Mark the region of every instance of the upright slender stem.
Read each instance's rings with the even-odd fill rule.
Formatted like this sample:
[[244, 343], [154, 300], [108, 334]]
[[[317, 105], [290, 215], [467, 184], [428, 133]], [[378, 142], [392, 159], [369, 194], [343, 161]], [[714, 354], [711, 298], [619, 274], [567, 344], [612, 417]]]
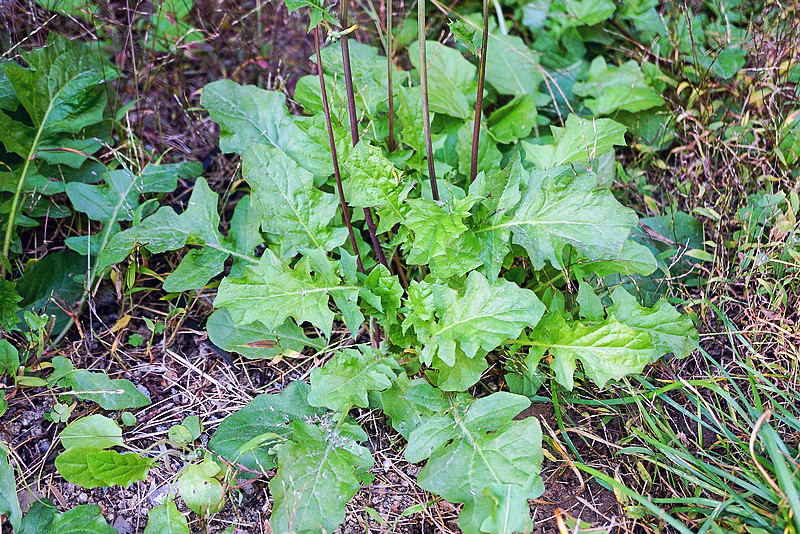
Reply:
[[389, 134], [388, 147], [390, 152], [395, 152], [396, 146], [394, 136], [393, 90], [393, 85], [392, 80], [394, 67], [393, 60], [393, 41], [392, 37], [393, 15], [393, 0], [386, 0], [386, 43], [387, 65], [388, 95], [388, 122]]
[[357, 265], [360, 272], [364, 273], [364, 269], [351, 221], [349, 212], [349, 208], [346, 202], [342, 184], [341, 176], [331, 119], [331, 115], [323, 73], [320, 45], [320, 30], [318, 25], [314, 28], [315, 48], [321, 91], [323, 107], [329, 139], [332, 160], [340, 204], [345, 222], [348, 229], [351, 244], [356, 255]]
[[478, 153], [480, 134], [480, 128], [482, 113], [482, 100], [483, 96], [486, 66], [486, 58], [488, 47], [488, 26], [489, 0], [483, 0], [483, 30], [481, 50], [479, 61], [479, 75], [473, 129], [473, 135], [471, 159], [470, 182], [471, 184], [477, 176], [478, 164]]
[[425, 40], [426, 34], [425, 13], [425, 0], [418, 0], [418, 31], [419, 53], [420, 84], [422, 101], [423, 125], [429, 174], [433, 201], [439, 201], [438, 186], [436, 180], [431, 138], [428, 94], [426, 52], [426, 47]]
[[[347, 35], [341, 36], [341, 46], [349, 114], [352, 144], [354, 146], [358, 144], [359, 140], [358, 126], [354, 93], [348, 41]], [[388, 264], [377, 236], [376, 226], [374, 220], [371, 209], [367, 207], [364, 211], [365, 220], [373, 247], [378, 261], [388, 269]], [[348, 6], [349, 0], [341, 0], [341, 23], [344, 28], [348, 28]]]

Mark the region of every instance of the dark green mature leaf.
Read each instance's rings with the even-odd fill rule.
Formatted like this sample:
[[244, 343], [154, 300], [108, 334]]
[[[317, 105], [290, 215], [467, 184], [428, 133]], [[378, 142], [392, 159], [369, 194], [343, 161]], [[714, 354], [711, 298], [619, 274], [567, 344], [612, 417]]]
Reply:
[[175, 52], [179, 45], [183, 46], [203, 40], [203, 33], [187, 21], [194, 4], [194, 0], [162, 0], [158, 5], [151, 19], [151, 30], [146, 34], [144, 43], [146, 48], [151, 48], [159, 52]]
[[271, 434], [286, 438], [292, 434], [291, 422], [297, 420], [304, 421], [319, 417], [325, 411], [312, 407], [307, 401], [309, 385], [301, 381], [294, 381], [278, 394], [263, 394], [256, 397], [243, 408], [224, 419], [209, 442], [209, 449], [216, 453], [229, 462], [240, 464], [251, 470], [259, 470], [265, 473], [275, 466], [274, 454], [270, 453], [268, 447], [244, 447], [260, 436]]
[[26, 514], [19, 526], [16, 530], [17, 534], [48, 534], [52, 533], [52, 525], [55, 519], [55, 507], [50, 500], [40, 500], [34, 502]]
[[486, 64], [486, 82], [493, 86], [498, 93], [506, 95], [530, 95], [538, 93], [538, 88], [543, 80], [542, 70], [539, 64], [539, 57], [538, 53], [530, 49], [520, 37], [510, 35], [492, 34], [489, 37]]
[[17, 493], [14, 470], [8, 461], [7, 451], [4, 445], [0, 444], [0, 516], [4, 515], [8, 517], [10, 523], [14, 529], [19, 529], [22, 518], [22, 514]]
[[15, 282], [16, 289], [22, 298], [18, 305], [24, 310], [30, 310], [39, 313], [43, 312], [56, 317], [53, 327], [53, 331], [59, 331], [72, 319], [51, 300], [56, 298], [59, 303], [66, 304], [68, 308], [83, 294], [83, 274], [88, 268], [87, 259], [70, 251], [63, 251], [48, 254], [34, 263], [25, 274]]
[[100, 506], [94, 505], [79, 505], [63, 513], [56, 514], [52, 524], [48, 530], [38, 534], [118, 534], [116, 530], [108, 524], [102, 515]]
[[0, 330], [8, 332], [15, 330], [19, 321], [17, 314], [20, 308], [17, 304], [23, 299], [18, 293], [14, 282], [4, 278], [0, 280]]
[[272, 516], [270, 520], [273, 530], [280, 532], [295, 532], [299, 534], [333, 532], [344, 519], [346, 503], [353, 497], [360, 487], [357, 471], [369, 469], [374, 461], [368, 450], [358, 444], [347, 434], [296, 421], [292, 425], [292, 440], [280, 447], [278, 454], [278, 471], [268, 484], [274, 499]]
[[600, 23], [608, 19], [616, 10], [616, 6], [612, 0], [556, 0], [551, 6], [549, 16], [561, 24], [566, 27], [583, 25], [592, 26]]
[[588, 162], [609, 151], [613, 150], [613, 146], [625, 145], [624, 135], [626, 127], [610, 119], [583, 119], [571, 114], [567, 119], [564, 128], [551, 126], [555, 143], [554, 145], [536, 145], [526, 142], [521, 143], [525, 149], [526, 159], [534, 164], [538, 169], [547, 169], [570, 163]]
[[172, 499], [161, 505], [148, 511], [148, 523], [143, 534], [190, 534], [190, 532], [186, 518], [180, 513]]
[[420, 168], [423, 156], [424, 156], [422, 107], [421, 100], [421, 92], [420, 87], [400, 87], [398, 93], [398, 97], [396, 105], [396, 112], [399, 123], [402, 127], [401, 132], [403, 143], [414, 149], [417, 158], [418, 158], [417, 164]]
[[402, 222], [413, 234], [413, 240], [402, 245], [407, 252], [406, 261], [411, 265], [427, 265], [435, 278], [446, 278], [456, 275], [461, 275], [480, 265], [477, 255], [479, 251], [479, 245], [476, 236], [464, 223], [464, 219], [470, 216], [469, 210], [478, 198], [470, 196], [460, 200], [455, 200], [450, 204], [438, 205], [434, 202], [423, 199], [412, 199], [407, 202], [410, 208], [409, 213]]
[[231, 256], [251, 262], [256, 262], [250, 256], [259, 239], [257, 227], [260, 222], [259, 214], [249, 209], [246, 204], [237, 206], [232, 222], [230, 235], [224, 238], [219, 231], [220, 218], [217, 209], [218, 197], [200, 177], [195, 183], [187, 209], [180, 216], [171, 207], [165, 206], [136, 226], [114, 235], [99, 257], [98, 266], [101, 270], [111, 264], [124, 260], [136, 245], [142, 245], [154, 253], [181, 249], [187, 244], [196, 244], [204, 247], [187, 255], [176, 270], [165, 279], [164, 290], [175, 292], [202, 287], [223, 270], [225, 260]]
[[216, 307], [227, 308], [236, 323], [245, 324], [259, 321], [270, 329], [280, 327], [288, 317], [293, 317], [298, 324], [307, 321], [320, 328], [327, 337], [331, 334], [334, 316], [329, 306], [329, 299], [333, 298], [348, 323], [348, 327], [357, 329], [363, 319], [357, 303], [360, 286], [345, 284], [336, 272], [339, 268], [338, 262], [328, 260], [321, 250], [307, 251], [302, 260], [293, 268], [289, 267], [271, 251], [267, 248], [258, 265], [246, 268], [243, 278], [226, 278], [221, 283], [214, 303]]
[[517, 531], [529, 531], [531, 527], [527, 500], [538, 497], [544, 489], [539, 473], [543, 457], [539, 424], [534, 418], [512, 422], [513, 417], [530, 405], [528, 398], [508, 393], [496, 393], [476, 401], [463, 393], [454, 397], [449, 408], [424, 418], [422, 423], [411, 432], [405, 454], [407, 461], [428, 460], [417, 480], [422, 488], [439, 494], [450, 502], [465, 503], [457, 524], [467, 534], [484, 532], [511, 533]]
[[692, 55], [691, 53], [687, 59], [692, 63], [696, 57], [697, 64], [706, 69], [713, 76], [726, 80], [731, 78], [746, 64], [747, 51], [740, 48], [726, 47], [717, 53], [715, 57], [710, 54], [700, 54]]
[[573, 90], [578, 96], [589, 97], [584, 100], [585, 105], [595, 113], [599, 115], [608, 114], [619, 110], [631, 112], [637, 112], [655, 107], [662, 106], [664, 102], [663, 98], [652, 88], [647, 83], [640, 66], [634, 61], [627, 62], [619, 67], [609, 67], [602, 56], [598, 56], [591, 64], [586, 82], [573, 84]]
[[320, 24], [323, 19], [338, 28], [339, 23], [336, 17], [330, 12], [330, 8], [326, 8], [322, 0], [286, 0], [285, 5], [290, 13], [294, 11], [305, 7], [309, 7], [310, 18], [308, 31], [310, 31]]
[[12, 345], [7, 339], [0, 339], [0, 376], [4, 375], [15, 376], [20, 366], [19, 354], [17, 348]]
[[338, 352], [324, 367], [311, 370], [311, 388], [307, 401], [313, 406], [326, 407], [335, 411], [345, 409], [352, 405], [367, 408], [369, 404], [367, 394], [371, 391], [381, 391], [391, 387], [397, 365], [391, 358], [383, 357], [376, 359], [374, 352], [362, 346], [361, 350], [347, 349]]
[[614, 257], [601, 260], [590, 260], [583, 257], [576, 258], [571, 267], [577, 278], [584, 278], [593, 275], [603, 277], [617, 273], [629, 276], [636, 274], [648, 275], [653, 273], [657, 268], [656, 259], [650, 249], [629, 238], [624, 242], [621, 252]]
[[607, 310], [621, 322], [637, 331], [643, 331], [648, 334], [653, 345], [659, 352], [658, 356], [670, 352], [674, 353], [678, 357], [685, 357], [690, 355], [699, 340], [699, 336], [689, 317], [681, 314], [670, 304], [662, 298], [650, 309], [639, 305], [635, 297], [621, 287], [617, 287], [611, 294], [613, 305]]
[[[129, 381], [125, 379], [111, 379], [103, 372], [93, 372], [85, 370], [74, 370], [70, 361], [63, 357], [59, 356], [53, 358], [53, 363], [59, 374], [54, 376], [59, 386], [73, 388], [72, 394], [79, 399], [94, 401], [106, 410], [118, 410], [141, 407], [150, 404], [150, 400], [144, 395]], [[51, 382], [55, 379], [51, 377]]]
[[504, 341], [518, 336], [524, 328], [535, 326], [541, 318], [545, 309], [534, 293], [504, 279], [491, 283], [480, 273], [473, 271], [468, 276], [463, 291], [456, 295], [448, 291], [443, 292], [442, 302], [437, 304], [438, 321], [423, 332], [420, 328], [417, 332], [422, 349], [421, 361], [429, 365], [436, 355], [451, 368], [455, 363], [457, 346], [468, 358], [474, 358], [480, 349], [488, 352], [496, 348]]
[[252, 188], [251, 204], [261, 213], [263, 230], [279, 239], [282, 258], [290, 258], [303, 248], [321, 248], [327, 251], [342, 245], [347, 238], [347, 228], [332, 223], [339, 205], [336, 195], [324, 192], [314, 187], [313, 175], [279, 150], [255, 143], [246, 151], [243, 160], [243, 175]]
[[402, 221], [408, 210], [404, 201], [411, 189], [413, 184], [403, 181], [402, 172], [393, 165], [384, 155], [380, 148], [370, 145], [363, 140], [353, 148], [344, 165], [350, 176], [345, 182], [346, 197], [350, 205], [358, 207], [375, 207], [379, 216], [377, 232], [382, 233], [389, 231], [394, 225]]
[[[478, 172], [493, 172], [498, 171], [502, 156], [496, 145], [486, 128], [481, 124], [478, 148]], [[471, 169], [471, 157], [473, 134], [473, 121], [471, 120], [463, 124], [457, 133], [457, 143], [456, 148], [458, 155], [458, 170], [462, 175], [469, 176]]]
[[106, 223], [119, 221], [131, 221], [134, 217], [140, 195], [146, 193], [167, 193], [175, 190], [178, 178], [188, 179], [197, 177], [202, 171], [202, 164], [195, 162], [156, 166], [148, 165], [138, 176], [127, 170], [117, 170], [108, 172], [103, 175], [104, 184], [98, 185], [76, 182], [71, 182], [66, 185], [66, 191], [75, 209], [88, 215], [90, 219]]
[[219, 80], [208, 84], [204, 87], [201, 99], [202, 106], [209, 111], [211, 119], [220, 125], [220, 149], [226, 153], [234, 152], [242, 155], [253, 142], [284, 149], [289, 141], [291, 130], [290, 126], [293, 120], [285, 105], [286, 96], [281, 92], [264, 90], [253, 86], [242, 86], [230, 80]]
[[647, 364], [660, 355], [653, 345], [647, 332], [642, 330], [635, 330], [611, 316], [601, 323], [585, 324], [578, 322], [569, 325], [560, 314], [551, 314], [543, 320], [533, 332], [531, 353], [526, 360], [528, 369], [534, 369], [545, 352], [549, 351], [555, 359], [551, 365], [560, 384], [571, 390], [574, 384], [573, 376], [577, 359], [581, 360], [585, 374], [601, 388], [611, 379], [618, 380], [629, 374], [640, 373]]
[[[477, 86], [475, 81], [476, 67], [467, 61], [459, 51], [448, 47], [436, 41], [426, 41], [426, 49], [428, 70], [429, 103], [431, 111], [465, 119], [469, 119], [474, 111], [471, 107]], [[414, 42], [408, 47], [409, 59], [415, 68], [419, 68], [419, 50], [418, 43]]]
[[267, 328], [263, 323], [257, 322], [246, 324], [240, 324], [235, 322], [227, 309], [223, 308], [214, 312], [208, 319], [206, 327], [210, 340], [221, 349], [236, 352], [249, 359], [271, 358], [286, 351], [293, 351], [300, 352], [306, 347], [310, 347], [320, 350], [326, 345], [322, 340], [307, 337], [301, 328], [290, 319], [286, 320], [281, 326], [271, 329]]
[[571, 245], [592, 260], [613, 258], [619, 254], [632, 229], [637, 224], [637, 217], [632, 210], [621, 205], [608, 190], [594, 190], [596, 182], [593, 174], [589, 173], [578, 176], [566, 182], [549, 179], [546, 174], [534, 172], [516, 209], [509, 215], [489, 226], [479, 229], [477, 233], [511, 230], [514, 242], [524, 247], [536, 269], [541, 269], [547, 260], [556, 268], [562, 268], [562, 254], [566, 245]]
[[[380, 55], [377, 47], [363, 44], [351, 39], [349, 43], [352, 77], [357, 109], [371, 118], [375, 118], [379, 105], [388, 101], [388, 82], [386, 74], [386, 58]], [[327, 79], [333, 76], [338, 80], [335, 94], [329, 93], [332, 109], [343, 114], [346, 109], [346, 93], [341, 88], [344, 72], [343, 59], [340, 42], [322, 48], [321, 52], [323, 69]], [[395, 91], [402, 83], [401, 77], [394, 77], [394, 83]]]
[[516, 97], [506, 104], [492, 113], [488, 121], [488, 132], [497, 143], [513, 143], [528, 136], [532, 130], [536, 122], [538, 114], [536, 103], [531, 95], [521, 95]]

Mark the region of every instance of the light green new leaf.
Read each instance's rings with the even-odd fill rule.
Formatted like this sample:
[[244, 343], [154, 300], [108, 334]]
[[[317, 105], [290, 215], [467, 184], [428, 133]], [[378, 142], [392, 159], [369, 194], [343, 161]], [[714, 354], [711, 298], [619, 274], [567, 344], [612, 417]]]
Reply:
[[379, 218], [377, 233], [383, 233], [389, 231], [394, 225], [402, 221], [408, 210], [404, 202], [412, 187], [412, 183], [403, 183], [402, 172], [393, 165], [384, 155], [380, 148], [371, 145], [362, 140], [353, 148], [344, 165], [350, 175], [344, 184], [347, 199], [350, 206], [363, 207], [376, 207]]
[[395, 380], [391, 388], [380, 393], [384, 413], [390, 418], [392, 427], [407, 439], [411, 432], [436, 412], [444, 412], [450, 406], [442, 390], [433, 386], [424, 378], [409, 380], [405, 372], [402, 372]]
[[609, 114], [615, 111], [626, 111], [634, 113], [663, 105], [665, 101], [655, 90], [647, 85], [644, 74], [639, 64], [632, 60], [618, 67], [608, 67], [605, 60], [602, 56], [598, 56], [591, 64], [586, 82], [573, 84], [573, 90], [575, 94], [585, 97], [584, 104], [597, 115]]
[[438, 373], [434, 377], [429, 375], [431, 379], [435, 378], [437, 386], [444, 391], [465, 391], [479, 381], [484, 373], [488, 368], [488, 364], [485, 357], [487, 353], [486, 351], [479, 352], [476, 356], [471, 358], [467, 357], [461, 349], [455, 350], [455, 360], [452, 366], [447, 364], [440, 359], [438, 355], [433, 357], [431, 365]]
[[576, 360], [581, 360], [585, 374], [601, 388], [611, 379], [618, 380], [627, 375], [641, 372], [647, 364], [660, 355], [653, 345], [647, 332], [633, 329], [611, 316], [601, 323], [587, 324], [576, 322], [570, 325], [558, 314], [552, 314], [545, 318], [533, 332], [531, 342], [532, 346], [531, 355], [532, 363], [538, 363], [543, 353], [549, 351], [555, 360], [551, 365], [560, 384], [571, 390], [574, 384], [573, 374], [576, 367]]
[[402, 222], [413, 234], [413, 240], [402, 245], [407, 253], [406, 261], [413, 265], [427, 265], [434, 277], [443, 279], [462, 274], [480, 265], [478, 258], [479, 246], [476, 236], [463, 221], [470, 216], [469, 210], [478, 198], [470, 196], [441, 206], [424, 199], [413, 199], [406, 201], [410, 207], [409, 213]]
[[418, 339], [422, 346], [421, 359], [422, 363], [431, 364], [433, 356], [437, 356], [446, 364], [453, 367], [456, 357], [456, 347], [460, 348], [468, 358], [474, 358], [480, 349], [491, 351], [497, 347], [505, 340], [518, 336], [524, 328], [535, 326], [541, 318], [545, 310], [544, 306], [532, 291], [522, 288], [502, 278], [491, 283], [480, 273], [474, 271], [469, 274], [462, 292], [444, 308], [437, 310], [439, 318], [426, 337]]
[[242, 165], [243, 175], [252, 188], [251, 205], [262, 214], [262, 229], [279, 240], [282, 258], [290, 258], [303, 248], [321, 248], [327, 251], [342, 245], [347, 238], [347, 228], [332, 223], [339, 205], [336, 195], [324, 192], [314, 187], [313, 175], [281, 151], [267, 146], [255, 144], [245, 152]]
[[206, 326], [209, 338], [213, 343], [223, 350], [236, 352], [249, 359], [271, 358], [286, 351], [293, 351], [300, 352], [306, 347], [312, 347], [318, 350], [323, 349], [325, 345], [324, 341], [307, 337], [301, 328], [290, 319], [286, 320], [281, 326], [270, 330], [260, 322], [245, 324], [239, 324], [235, 322], [227, 309], [223, 308], [214, 312], [208, 319]]
[[358, 293], [362, 300], [362, 308], [367, 316], [374, 317], [387, 329], [398, 321], [398, 311], [404, 291], [397, 277], [391, 274], [387, 268], [379, 264], [372, 269], [367, 277], [363, 282], [363, 289]]
[[187, 520], [179, 511], [173, 500], [169, 499], [168, 501], [161, 505], [148, 511], [148, 523], [143, 534], [190, 534]]
[[219, 465], [207, 459], [203, 463], [189, 465], [178, 480], [179, 494], [189, 508], [196, 513], [206, 516], [220, 510], [224, 504], [224, 493], [222, 485], [215, 477], [220, 470]]
[[480, 57], [480, 51], [479, 46], [476, 45], [476, 37], [477, 33], [475, 27], [467, 25], [459, 20], [451, 20], [448, 21], [448, 26], [456, 41], [458, 43], [467, 48], [472, 55], [476, 57]]
[[360, 487], [357, 470], [365, 470], [372, 466], [373, 460], [368, 450], [354, 442], [352, 438], [338, 432], [296, 421], [292, 425], [292, 440], [281, 446], [278, 453], [278, 471], [268, 484], [274, 500], [270, 522], [274, 531], [302, 534], [333, 532], [344, 519], [346, 503], [353, 497]]
[[264, 90], [254, 86], [242, 86], [230, 80], [219, 80], [204, 86], [200, 104], [209, 111], [211, 119], [220, 125], [220, 148], [222, 152], [243, 154], [251, 144], [257, 143], [284, 149], [289, 141], [293, 119], [285, 105], [286, 97], [282, 92]]
[[153, 462], [152, 459], [141, 457], [135, 454], [121, 454], [115, 451], [89, 447], [78, 446], [67, 449], [56, 458], [55, 465], [62, 477], [68, 481], [88, 489], [116, 485], [127, 486], [136, 481], [143, 480]]
[[118, 424], [113, 420], [100, 414], [93, 414], [70, 423], [60, 434], [60, 440], [65, 449], [73, 447], [91, 447], [103, 449], [124, 445], [122, 438], [122, 431]]
[[624, 244], [638, 220], [634, 211], [621, 205], [609, 190], [593, 190], [596, 182], [593, 174], [588, 173], [563, 182], [549, 179], [546, 175], [534, 172], [516, 209], [501, 221], [478, 230], [478, 233], [511, 229], [513, 242], [525, 248], [535, 268], [540, 270], [548, 260], [555, 268], [562, 268], [562, 254], [566, 245], [571, 245], [592, 260], [610, 259], [620, 254]]
[[63, 513], [56, 514], [50, 529], [45, 534], [118, 534], [116, 529], [110, 526], [106, 521], [102, 515], [101, 508], [96, 505], [79, 505]]
[[544, 489], [539, 473], [543, 457], [541, 446], [541, 432], [538, 422], [533, 418], [512, 422], [513, 417], [530, 405], [528, 398], [508, 393], [497, 393], [475, 401], [463, 394], [456, 396], [449, 410], [433, 415], [411, 432], [405, 457], [411, 461], [429, 460], [417, 478], [420, 486], [439, 495], [451, 502], [465, 504], [457, 522], [464, 533], [471, 534], [486, 532], [509, 534], [516, 531], [530, 531], [531, 525], [527, 500], [538, 497]]
[[334, 411], [341, 410], [351, 405], [367, 408], [369, 404], [367, 395], [369, 391], [381, 391], [391, 387], [397, 365], [393, 360], [387, 357], [376, 359], [372, 351], [362, 346], [362, 350], [346, 349], [339, 352], [321, 368], [315, 368], [311, 373], [311, 388], [307, 401], [313, 406], [326, 407]]
[[613, 305], [607, 310], [621, 322], [637, 331], [644, 331], [649, 335], [652, 343], [658, 351], [657, 357], [670, 351], [678, 357], [685, 357], [690, 355], [699, 340], [699, 336], [689, 317], [681, 314], [670, 304], [662, 298], [650, 309], [639, 305], [635, 297], [621, 287], [617, 287], [611, 294]]
[[242, 465], [250, 470], [258, 470], [264, 473], [275, 467], [274, 454], [265, 447], [248, 448], [244, 446], [261, 435], [272, 434], [288, 438], [291, 433], [291, 422], [297, 420], [304, 421], [318, 417], [325, 411], [311, 406], [307, 401], [309, 385], [301, 381], [294, 381], [278, 394], [263, 394], [256, 397], [240, 410], [226, 417], [222, 422], [209, 442], [209, 449], [230, 462]]
[[533, 163], [538, 169], [547, 169], [570, 163], [589, 162], [618, 146], [625, 145], [624, 134], [627, 128], [621, 124], [610, 119], [583, 119], [571, 113], [567, 119], [564, 128], [551, 126], [555, 145], [535, 145], [528, 142], [522, 142], [527, 160]]
[[[475, 111], [471, 108], [477, 86], [475, 81], [476, 67], [466, 60], [459, 51], [444, 45], [436, 41], [426, 41], [426, 50], [428, 74], [429, 104], [431, 111], [465, 119], [470, 118]], [[415, 68], [419, 68], [419, 50], [418, 43], [414, 42], [408, 48], [409, 59]]]
[[121, 454], [112, 450], [104, 450], [87, 455], [87, 463], [93, 477], [103, 481], [104, 486], [118, 485], [126, 487], [135, 482], [145, 480], [148, 472], [153, 463], [153, 459], [142, 457], [134, 453]]
[[0, 516], [4, 515], [8, 516], [9, 521], [14, 529], [19, 529], [22, 518], [22, 514], [18, 497], [13, 466], [9, 465], [7, 451], [4, 445], [0, 444]]
[[307, 321], [321, 329], [326, 336], [331, 336], [334, 315], [329, 306], [329, 298], [333, 299], [342, 312], [349, 327], [357, 329], [363, 319], [357, 304], [360, 286], [344, 285], [336, 271], [338, 264], [327, 259], [321, 250], [307, 251], [305, 256], [293, 269], [289, 267], [270, 250], [266, 249], [258, 265], [247, 268], [242, 278], [225, 278], [220, 285], [214, 304], [217, 307], [227, 308], [236, 323], [247, 324], [259, 321], [271, 330], [280, 326], [291, 316], [298, 324]]
[[543, 80], [542, 70], [539, 64], [539, 57], [538, 53], [530, 49], [520, 37], [510, 35], [494, 34], [489, 36], [486, 63], [486, 82], [493, 86], [498, 93], [505, 95], [521, 95], [538, 93], [538, 88]]

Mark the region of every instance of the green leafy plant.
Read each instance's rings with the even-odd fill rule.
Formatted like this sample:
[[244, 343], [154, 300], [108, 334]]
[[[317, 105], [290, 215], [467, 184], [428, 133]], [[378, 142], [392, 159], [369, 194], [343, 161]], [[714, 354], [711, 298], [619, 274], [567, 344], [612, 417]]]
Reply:
[[[312, 372], [310, 387], [298, 381], [279, 394], [263, 395], [222, 423], [208, 446], [244, 476], [265, 475], [272, 469], [273, 527], [280, 531], [317, 532], [333, 530], [343, 520], [345, 503], [368, 479], [373, 457], [361, 444], [367, 436], [347, 415], [352, 407], [381, 408], [409, 442], [405, 456], [411, 462], [429, 460], [418, 481], [422, 487], [465, 506], [458, 524], [466, 532], [509, 532], [528, 529], [527, 500], [542, 494], [540, 432], [535, 420], [511, 421], [527, 405], [547, 361], [559, 383], [571, 390], [577, 369], [600, 386], [640, 370], [664, 353], [687, 354], [696, 335], [690, 321], [664, 300], [644, 309], [628, 291], [608, 285], [608, 276], [650, 275], [656, 268], [656, 257], [635, 240], [636, 213], [620, 204], [591, 169], [592, 161], [624, 143], [625, 127], [611, 119], [570, 116], [547, 143], [512, 140], [521, 150], [509, 151], [488, 134], [475, 136], [475, 121], [452, 102], [474, 102], [474, 70], [454, 80], [447, 57], [466, 62], [456, 51], [428, 42], [432, 122], [429, 142], [425, 142], [425, 101], [415, 85], [394, 87], [358, 69], [360, 60], [370, 66], [377, 53], [364, 45], [349, 49], [341, 42], [342, 59], [319, 50], [321, 78], [303, 85], [300, 103], [317, 114], [307, 119], [289, 115], [281, 94], [222, 80], [204, 89], [203, 104], [221, 125], [221, 147], [243, 155], [242, 171], [251, 191], [236, 207], [252, 216], [233, 217], [228, 238], [219, 236], [214, 194], [199, 180], [185, 215], [165, 208], [114, 237], [101, 264], [122, 260], [134, 242], [156, 252], [181, 248], [188, 242], [204, 246], [220, 260], [196, 279], [182, 278], [181, 290], [201, 287], [222, 270], [226, 257], [233, 256], [232, 272], [220, 282], [209, 334], [247, 357], [268, 357], [286, 350], [322, 350], [334, 336], [334, 323], [340, 319], [353, 337], [364, 327], [378, 349], [363, 345], [335, 352], [325, 366]], [[506, 380], [513, 391], [476, 399], [465, 391], [481, 380], [489, 353], [509, 350]], [[388, 122], [371, 100], [389, 89], [397, 93], [400, 143], [396, 152], [386, 152]], [[242, 249], [228, 244], [244, 224], [253, 236]], [[349, 206], [368, 209], [377, 220], [350, 218]], [[464, 463], [455, 482], [443, 467]], [[337, 155], [332, 166], [316, 165], [322, 154]], [[322, 337], [317, 343], [300, 326], [311, 324]], [[385, 248], [396, 261], [390, 266], [375, 253]], [[363, 235], [379, 238], [371, 254]], [[252, 253], [262, 241], [267, 246], [259, 258]], [[399, 356], [410, 352], [414, 358], [399, 365]], [[347, 52], [359, 56], [351, 70]], [[492, 71], [487, 65], [486, 84], [492, 87]], [[424, 378], [406, 378], [424, 368]], [[338, 101], [349, 111], [336, 115]], [[340, 93], [337, 74], [346, 78]], [[166, 280], [183, 272], [180, 265]]]
[[[541, 431], [535, 419], [514, 420], [549, 375], [566, 390], [587, 378], [599, 387], [637, 372], [666, 353], [687, 356], [697, 338], [693, 325], [656, 291], [640, 293], [638, 285], [675, 254], [647, 245], [635, 212], [618, 201], [605, 170], [623, 145], [629, 122], [601, 115], [650, 113], [664, 104], [654, 85], [660, 76], [653, 65], [592, 63], [581, 83], [555, 95], [539, 49], [490, 26], [486, 1], [480, 27], [455, 26], [460, 40], [477, 56], [477, 67], [457, 50], [426, 38], [425, 3], [419, 1], [418, 42], [408, 47], [413, 70], [389, 78], [377, 48], [349, 42], [347, 2], [338, 18], [320, 2], [289, 2], [289, 10], [309, 7], [319, 73], [299, 80], [294, 97], [310, 116], [290, 115], [284, 94], [220, 79], [204, 87], [201, 103], [220, 128], [221, 151], [240, 155], [249, 193], [239, 200], [223, 235], [217, 194], [200, 177], [184, 213], [165, 206], [153, 212], [132, 196], [130, 217], [97, 213], [106, 230], [119, 221], [132, 222], [125, 231], [105, 230], [95, 268], [98, 273], [137, 250], [158, 253], [192, 247], [163, 283], [168, 292], [196, 290], [223, 273], [207, 326], [211, 340], [250, 359], [304, 351], [327, 357], [325, 365], [312, 371], [309, 384], [294, 382], [279, 393], [261, 395], [222, 422], [207, 446], [226, 466], [192, 456], [178, 480], [179, 494], [193, 511], [205, 515], [220, 509], [230, 477], [271, 476], [272, 528], [281, 532], [331, 532], [343, 521], [347, 501], [371, 479], [372, 455], [363, 444], [368, 436], [349, 414], [354, 407], [382, 410], [408, 443], [404, 455], [409, 462], [427, 462], [418, 479], [420, 486], [463, 506], [458, 525], [466, 533], [529, 531], [527, 502], [543, 493]], [[564, 38], [576, 28], [601, 23], [617, 11], [613, 4], [583, 6], [572, 18], [557, 15], [570, 7], [554, 1], [550, 37]], [[110, 442], [89, 454], [76, 445], [59, 456], [108, 459], [120, 481], [135, 480], [146, 466], [137, 456], [115, 452]], [[501, 358], [509, 391], [482, 396], [480, 384], [489, 359]], [[151, 512], [152, 529], [184, 528], [171, 500]], [[189, 451], [202, 429], [189, 421], [170, 430], [170, 439]], [[692, 219], [673, 214], [647, 220], [653, 233], [692, 226]], [[90, 191], [120, 199], [114, 174]], [[365, 342], [340, 350], [326, 349], [344, 336]], [[147, 168], [119, 181], [151, 183]], [[89, 465], [81, 474], [98, 480], [106, 475]], [[321, 47], [323, 28], [336, 43]], [[690, 251], [703, 248], [692, 233]]]

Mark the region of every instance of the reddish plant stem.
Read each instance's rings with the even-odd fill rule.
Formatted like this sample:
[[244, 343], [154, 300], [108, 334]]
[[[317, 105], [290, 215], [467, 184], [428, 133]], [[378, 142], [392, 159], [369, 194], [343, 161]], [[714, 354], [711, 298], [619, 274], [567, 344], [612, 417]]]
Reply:
[[481, 54], [479, 60], [479, 75], [473, 129], [473, 136], [471, 157], [470, 184], [476, 178], [478, 170], [478, 154], [480, 135], [480, 128], [482, 113], [482, 103], [484, 88], [486, 65], [486, 56], [488, 48], [488, 16], [489, 0], [483, 0], [483, 30], [481, 50]]
[[425, 0], [418, 0], [418, 33], [420, 84], [422, 101], [423, 125], [424, 134], [428, 167], [431, 187], [432, 197], [435, 202], [439, 200], [438, 186], [436, 181], [435, 170], [432, 148], [432, 142], [430, 128], [430, 119], [428, 95], [428, 87], [425, 39], [426, 35], [425, 12]]
[[[349, 49], [348, 38], [346, 34], [341, 37], [341, 46], [349, 114], [352, 142], [353, 146], [357, 145], [359, 141], [359, 136], [355, 101], [351, 67]], [[388, 269], [388, 264], [377, 236], [376, 227], [371, 209], [367, 207], [364, 211], [365, 220], [373, 247], [378, 261]], [[348, 28], [348, 4], [349, 0], [342, 0], [341, 13], [341, 23], [344, 28]]]
[[393, 85], [392, 81], [394, 68], [393, 59], [393, 41], [392, 36], [393, 14], [393, 0], [386, 0], [386, 38], [387, 44], [386, 48], [387, 60], [388, 99], [388, 124], [389, 132], [388, 147], [390, 153], [396, 151], [396, 146], [394, 136], [393, 90]]
[[339, 198], [344, 220], [348, 230], [351, 244], [355, 253], [358, 268], [360, 272], [365, 273], [351, 220], [348, 206], [345, 199], [340, 171], [331, 118], [331, 114], [326, 89], [322, 65], [320, 40], [320, 30], [318, 25], [314, 30], [315, 46], [323, 107], [329, 139], [332, 160]]

